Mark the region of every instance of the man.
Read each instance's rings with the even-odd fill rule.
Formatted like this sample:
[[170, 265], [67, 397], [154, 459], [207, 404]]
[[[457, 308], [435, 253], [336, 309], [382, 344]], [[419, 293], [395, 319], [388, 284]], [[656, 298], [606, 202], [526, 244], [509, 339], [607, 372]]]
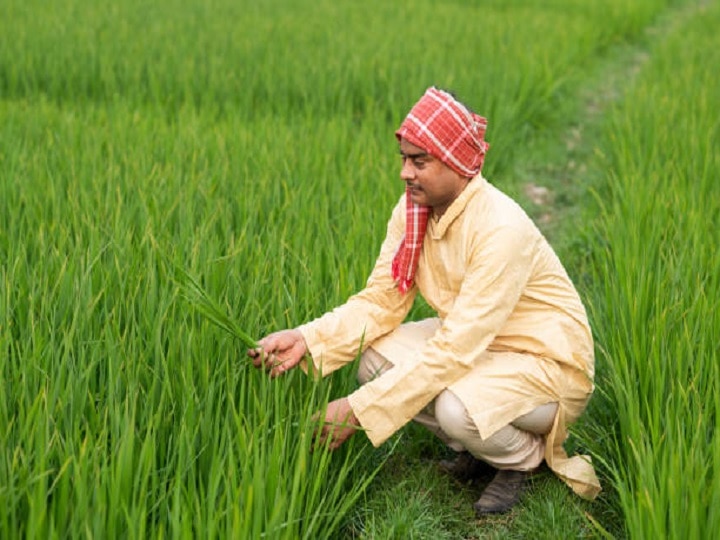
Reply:
[[[564, 268], [538, 229], [517, 204], [486, 181], [480, 173], [488, 145], [485, 141], [486, 120], [472, 112], [450, 94], [433, 87], [422, 96], [396, 132], [402, 160], [401, 178], [407, 186], [389, 221], [386, 239], [365, 288], [333, 311], [295, 329], [276, 332], [259, 341], [260, 348], [248, 352], [257, 367], [265, 367], [273, 378], [300, 364], [304, 369], [313, 368], [326, 375], [351, 361], [363, 345], [358, 377], [362, 385], [352, 394], [329, 404], [319, 439], [336, 449], [361, 426], [374, 446], [378, 446], [414, 417], [459, 453], [456, 461], [445, 466], [457, 475], [470, 474], [484, 461], [499, 470], [474, 505], [477, 515], [507, 511], [517, 502], [531, 472], [544, 462], [582, 497], [593, 498], [601, 490], [591, 464], [584, 457], [569, 458], [562, 447], [568, 425], [579, 417], [593, 392], [594, 359], [592, 338], [584, 307]], [[436, 311], [439, 317], [417, 322], [403, 323], [418, 292]], [[302, 358], [309, 353], [313, 366], [306, 366]]]

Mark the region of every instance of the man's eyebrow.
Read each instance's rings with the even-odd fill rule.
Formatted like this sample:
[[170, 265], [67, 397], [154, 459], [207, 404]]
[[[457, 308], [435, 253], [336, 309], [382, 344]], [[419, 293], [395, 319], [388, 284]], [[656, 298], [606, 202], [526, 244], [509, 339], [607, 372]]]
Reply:
[[430, 154], [426, 152], [406, 153], [401, 150], [399, 150], [399, 154], [403, 157], [411, 159], [419, 159], [429, 157]]

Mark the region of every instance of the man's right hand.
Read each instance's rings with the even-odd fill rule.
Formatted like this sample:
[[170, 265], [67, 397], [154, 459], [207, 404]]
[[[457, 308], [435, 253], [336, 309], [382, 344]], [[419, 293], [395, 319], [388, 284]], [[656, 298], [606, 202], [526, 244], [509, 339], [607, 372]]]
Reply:
[[299, 330], [291, 329], [272, 333], [258, 341], [259, 348], [248, 350], [248, 354], [252, 359], [253, 365], [258, 368], [262, 367], [266, 369], [271, 377], [276, 377], [298, 365], [301, 360], [308, 351], [305, 341]]

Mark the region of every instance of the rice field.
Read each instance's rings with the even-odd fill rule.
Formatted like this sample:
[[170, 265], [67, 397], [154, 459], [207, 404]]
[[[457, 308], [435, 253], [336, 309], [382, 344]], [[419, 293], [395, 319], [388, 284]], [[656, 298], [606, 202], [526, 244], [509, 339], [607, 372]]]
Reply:
[[[720, 130], [720, 87], [713, 73], [720, 64], [715, 30], [720, 18], [717, 4], [678, 25], [650, 59], [626, 97], [627, 104], [612, 113], [607, 130], [606, 153], [607, 183], [598, 194], [599, 210], [592, 277], [593, 316], [606, 374], [601, 383], [612, 435], [598, 450], [606, 456], [613, 486], [617, 491], [630, 538], [711, 538], [720, 526], [717, 502], [720, 495], [720, 440], [717, 435], [719, 414], [720, 349], [718, 345], [720, 288], [720, 259], [715, 248], [720, 240], [719, 140]], [[597, 432], [609, 430], [598, 415]]]
[[[592, 453], [605, 490], [599, 500], [575, 510], [573, 499], [558, 499], [578, 519], [559, 523], [544, 508], [527, 505], [535, 537], [555, 538], [561, 530], [573, 537], [706, 538], [720, 528], [718, 346], [718, 134], [718, 3], [653, 0], [380, 2], [180, 0], [97, 2], [87, 0], [5, 0], [0, 7], [0, 508], [0, 538], [312, 538], [443, 537], [412, 513], [405, 530], [387, 509], [414, 507], [383, 471], [385, 460], [405, 450], [398, 439], [377, 451], [359, 434], [336, 453], [312, 448], [313, 414], [356, 387], [353, 365], [322, 381], [294, 372], [272, 382], [248, 363], [240, 330], [250, 339], [318, 317], [362, 287], [376, 256], [390, 210], [402, 191], [394, 129], [428, 85], [449, 88], [489, 120], [486, 176], [533, 211], [521, 174], [534, 143], [552, 138], [583, 114], [578, 95], [598, 66], [629, 46], [643, 52], [641, 58], [608, 98], [580, 168], [553, 189], [570, 191], [573, 213], [552, 223], [552, 238], [585, 300], [597, 342], [598, 390], [586, 417], [569, 442]], [[509, 523], [487, 522], [447, 531], [447, 537], [528, 537], [522, 514]], [[562, 140], [547, 160], [568, 161]], [[410, 317], [425, 316], [429, 308], [419, 302]], [[188, 294], [188, 277], [195, 281], [201, 294]], [[231, 332], [213, 324], [224, 316]], [[372, 503], [380, 492], [388, 504]]]

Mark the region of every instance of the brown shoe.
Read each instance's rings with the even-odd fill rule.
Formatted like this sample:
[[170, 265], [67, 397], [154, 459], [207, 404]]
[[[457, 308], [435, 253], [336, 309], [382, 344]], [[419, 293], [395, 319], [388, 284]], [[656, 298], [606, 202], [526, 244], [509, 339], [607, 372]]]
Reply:
[[461, 481], [466, 481], [473, 480], [482, 476], [488, 475], [495, 470], [489, 464], [477, 459], [468, 452], [464, 451], [458, 453], [454, 459], [450, 460], [440, 460], [439, 467], [446, 473]]
[[486, 487], [481, 496], [474, 504], [474, 508], [478, 517], [488, 514], [497, 513], [504, 513], [511, 509], [519, 500], [521, 495], [526, 488], [530, 473], [525, 471], [500, 470]]

